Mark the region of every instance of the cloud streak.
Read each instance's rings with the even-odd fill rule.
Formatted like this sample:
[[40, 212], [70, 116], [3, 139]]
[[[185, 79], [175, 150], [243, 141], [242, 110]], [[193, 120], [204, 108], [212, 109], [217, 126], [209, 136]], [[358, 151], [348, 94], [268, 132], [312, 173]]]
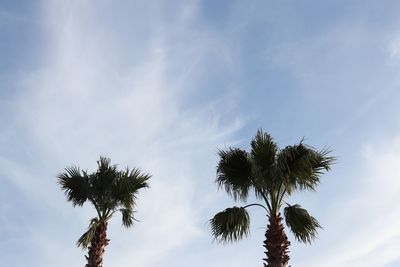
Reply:
[[[335, 205], [328, 208], [325, 217], [326, 222], [324, 226], [327, 230], [322, 232], [318, 245], [324, 253], [300, 262], [299, 266], [315, 265], [320, 266], [343, 266], [362, 267], [384, 266], [392, 262], [400, 260], [397, 250], [398, 245], [396, 243], [400, 237], [400, 231], [398, 224], [400, 217], [400, 209], [397, 204], [400, 200], [400, 183], [397, 168], [400, 162], [400, 137], [396, 137], [373, 144], [365, 145], [358, 164], [358, 171], [352, 174], [352, 177], [345, 177], [345, 179], [355, 179], [353, 187], [357, 187], [357, 190], [350, 190], [349, 194], [335, 200]], [[326, 252], [335, 257], [333, 259]]]
[[[23, 70], [13, 72], [10, 77], [19, 77], [5, 94], [2, 90], [0, 145], [0, 236], [2, 264], [7, 266], [60, 267], [84, 265], [84, 252], [73, 246], [95, 212], [88, 206], [78, 209], [67, 203], [56, 182], [56, 174], [68, 165], [75, 164], [94, 172], [99, 155], [108, 156], [122, 168], [128, 165], [152, 173], [151, 188], [140, 192], [136, 216], [141, 221], [131, 230], [122, 229], [119, 217], [111, 221], [109, 231], [110, 243], [105, 256], [105, 264], [117, 267], [135, 264], [142, 267], [165, 266], [250, 266], [259, 264], [263, 256], [262, 242], [266, 221], [262, 213], [254, 210], [252, 236], [240, 243], [230, 246], [219, 246], [211, 242], [206, 222], [216, 212], [234, 204], [223, 192], [217, 193], [213, 180], [217, 160], [216, 149], [233, 145], [246, 148], [257, 127], [263, 127], [285, 145], [306, 135], [312, 146], [331, 145], [339, 159], [333, 170], [323, 182], [317, 194], [297, 197], [325, 227], [314, 247], [291, 245], [291, 265], [298, 266], [390, 267], [398, 263], [398, 207], [400, 185], [395, 173], [400, 161], [400, 147], [397, 99], [399, 43], [396, 31], [371, 21], [369, 12], [351, 6], [357, 13], [336, 15], [329, 9], [329, 16], [310, 21], [309, 6], [299, 3], [294, 6], [257, 1], [250, 5], [237, 2], [231, 5], [216, 6], [221, 13], [209, 10], [215, 6], [206, 1], [93, 1], [64, 1], [42, 0], [40, 15], [34, 14], [35, 32], [40, 28], [40, 39], [32, 49], [39, 52]], [[19, 22], [20, 14], [14, 18], [0, 10], [0, 23]]]
[[[201, 96], [200, 88], [196, 84], [202, 77], [198, 75], [209, 67], [206, 58], [215, 51], [218, 41], [195, 21], [197, 9], [196, 2], [186, 4], [177, 0], [176, 17], [161, 19], [158, 5], [153, 3], [134, 5], [128, 2], [116, 8], [118, 13], [135, 18], [125, 22], [107, 20], [108, 10], [116, 4], [104, 0], [100, 3], [76, 1], [43, 1], [44, 22], [48, 43], [42, 53], [43, 68], [24, 76], [20, 84], [21, 92], [14, 103], [18, 111], [16, 116], [24, 132], [18, 141], [31, 148], [30, 154], [20, 162], [1, 159], [1, 170], [14, 170], [5, 175], [17, 190], [31, 199], [30, 205], [43, 205], [33, 225], [44, 223], [40, 232], [27, 233], [28, 242], [37, 244], [30, 251], [34, 256], [34, 266], [71, 266], [84, 264], [84, 258], [80, 249], [72, 249], [75, 241], [84, 231], [93, 213], [89, 206], [79, 211], [66, 202], [56, 184], [55, 174], [67, 165], [77, 164], [84, 169], [94, 170], [98, 155], [110, 156], [122, 168], [128, 165], [132, 167], [137, 166], [153, 174], [150, 189], [140, 193], [137, 216], [140, 221], [134, 230], [122, 231], [119, 219], [113, 220], [110, 226], [111, 243], [106, 254], [105, 265], [126, 266], [133, 261], [140, 266], [158, 266], [168, 252], [198, 237], [204, 231], [203, 218], [199, 218], [199, 210], [193, 209], [195, 196], [202, 192], [203, 166], [205, 162], [213, 173], [214, 148], [232, 138], [232, 134], [243, 125], [241, 119], [226, 115], [220, 116], [218, 104], [223, 94], [226, 99], [235, 99], [229, 88], [221, 88], [215, 95], [215, 99], [207, 103], [190, 100], [193, 94]], [[176, 35], [189, 37], [176, 40]], [[56, 252], [67, 249], [67, 253], [60, 254]], [[220, 65], [230, 64], [222, 59]], [[135, 31], [144, 31], [139, 36]], [[11, 259], [6, 259], [6, 263], [11, 264]]]

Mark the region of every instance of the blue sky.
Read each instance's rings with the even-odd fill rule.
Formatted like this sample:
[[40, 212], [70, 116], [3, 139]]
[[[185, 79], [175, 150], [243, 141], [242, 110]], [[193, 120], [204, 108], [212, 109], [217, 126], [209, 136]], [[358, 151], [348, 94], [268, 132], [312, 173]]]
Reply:
[[0, 6], [0, 122], [0, 257], [4, 266], [61, 267], [85, 265], [84, 251], [75, 247], [76, 240], [85, 230], [94, 212], [89, 205], [77, 210], [67, 203], [56, 182], [56, 176], [65, 166], [76, 164], [91, 171], [95, 169], [99, 155], [106, 155], [121, 166], [137, 166], [152, 173], [151, 188], [139, 195], [137, 218], [141, 221], [132, 229], [123, 229], [119, 218], [113, 218], [109, 230], [110, 243], [105, 254], [105, 265], [114, 267], [132, 265], [145, 267], [162, 266], [259, 266], [264, 255], [262, 244], [267, 217], [260, 211], [251, 211], [252, 235], [240, 243], [223, 246], [212, 242], [207, 222], [215, 213], [235, 203], [214, 185], [217, 148], [232, 146], [246, 148], [259, 127], [273, 135], [281, 147], [298, 142], [304, 137], [307, 143], [318, 148], [331, 147], [338, 161], [329, 174], [323, 176], [319, 191], [302, 193], [289, 200], [301, 204], [319, 219], [324, 228], [313, 246], [297, 244], [291, 234], [291, 266], [391, 267], [400, 265], [400, 207], [400, 181], [397, 173], [400, 162], [400, 79], [400, 25], [398, 1], [179, 1], [80, 1], [72, 0], [12, 1], [2, 0]]

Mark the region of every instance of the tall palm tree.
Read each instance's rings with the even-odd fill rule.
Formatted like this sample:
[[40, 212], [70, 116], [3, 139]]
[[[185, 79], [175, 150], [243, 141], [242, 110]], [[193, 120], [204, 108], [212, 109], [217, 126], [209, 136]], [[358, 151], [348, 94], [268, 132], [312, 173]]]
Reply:
[[137, 196], [139, 190], [148, 187], [148, 180], [151, 176], [148, 174], [142, 174], [139, 169], [134, 168], [130, 171], [129, 167], [122, 171], [117, 170], [117, 165], [111, 165], [110, 159], [101, 156], [98, 162], [98, 169], [96, 172], [89, 174], [85, 171], [81, 171], [79, 167], [74, 166], [65, 168], [65, 171], [58, 175], [58, 181], [67, 197], [67, 200], [72, 202], [73, 206], [81, 206], [88, 201], [93, 205], [98, 215], [91, 219], [88, 229], [77, 241], [76, 245], [88, 250], [87, 263], [86, 267], [103, 267], [103, 256], [105, 249], [109, 242], [106, 235], [108, 220], [119, 210], [122, 215], [122, 222], [123, 226], [128, 227], [132, 226], [135, 220], [133, 215]]
[[228, 208], [216, 214], [210, 221], [212, 234], [217, 241], [224, 242], [231, 242], [238, 241], [249, 234], [250, 220], [247, 209], [251, 207], [259, 207], [265, 210], [268, 220], [268, 224], [265, 236], [264, 246], [266, 257], [264, 261], [264, 267], [286, 267], [289, 261], [288, 250], [290, 243], [285, 233], [280, 211], [283, 205], [287, 206], [283, 208], [286, 224], [292, 232], [297, 240], [304, 243], [311, 243], [317, 234], [317, 229], [321, 227], [317, 220], [298, 204], [290, 205], [285, 202], [285, 198], [300, 190], [309, 190], [314, 191], [320, 180], [320, 176], [324, 171], [328, 171], [335, 158], [328, 156], [330, 151], [326, 149], [319, 151], [301, 142], [295, 145], [286, 147], [280, 150], [270, 135], [259, 129], [251, 144], [251, 149], [250, 153], [238, 148], [231, 148], [219, 151], [220, 160], [217, 169], [216, 183], [237, 201], [246, 202], [250, 193], [254, 193], [255, 198], [258, 202], [239, 207]]

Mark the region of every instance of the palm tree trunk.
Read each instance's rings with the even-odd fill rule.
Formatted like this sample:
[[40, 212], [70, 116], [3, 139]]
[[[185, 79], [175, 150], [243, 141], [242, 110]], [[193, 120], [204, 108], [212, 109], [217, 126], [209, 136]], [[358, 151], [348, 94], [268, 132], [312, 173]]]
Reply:
[[89, 250], [88, 255], [86, 258], [88, 262], [86, 266], [87, 267], [103, 267], [103, 256], [105, 251], [105, 247], [108, 245], [109, 241], [106, 236], [107, 226], [107, 222], [100, 222], [99, 226], [97, 228], [94, 236], [88, 249]]
[[264, 242], [264, 247], [267, 251], [265, 253], [267, 257], [265, 260], [264, 267], [287, 267], [289, 259], [288, 252], [288, 248], [290, 244], [286, 235], [284, 231], [284, 227], [282, 223], [282, 219], [280, 213], [275, 215], [271, 215], [269, 218], [269, 224], [265, 235], [266, 239]]

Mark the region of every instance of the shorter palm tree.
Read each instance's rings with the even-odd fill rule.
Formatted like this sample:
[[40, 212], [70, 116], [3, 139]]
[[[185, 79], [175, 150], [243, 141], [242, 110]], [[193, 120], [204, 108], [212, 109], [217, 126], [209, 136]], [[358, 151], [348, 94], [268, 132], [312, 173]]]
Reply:
[[[219, 151], [220, 160], [217, 169], [217, 176], [216, 183], [236, 200], [246, 202], [250, 193], [254, 193], [255, 198], [263, 202], [250, 204], [240, 207], [232, 207], [216, 214], [210, 221], [213, 236], [217, 241], [228, 242], [238, 241], [249, 234], [250, 218], [247, 209], [251, 207], [260, 207], [264, 209], [268, 218], [268, 224], [265, 236], [264, 246], [266, 257], [264, 266], [271, 267], [286, 267], [289, 261], [288, 250], [290, 243], [285, 233], [280, 211], [282, 206], [285, 202], [285, 198], [300, 190], [310, 190], [314, 191], [320, 180], [320, 175], [329, 169], [335, 158], [328, 156], [329, 151], [325, 149], [318, 151], [302, 142], [293, 146], [288, 146], [280, 150], [270, 135], [259, 129], [251, 144], [251, 153], [247, 152], [238, 148], [231, 148]], [[297, 240], [309, 244], [317, 235], [317, 229], [321, 227], [317, 220], [298, 204], [291, 205], [287, 204], [284, 210], [286, 224], [290, 229]]]
[[139, 190], [148, 187], [149, 174], [142, 174], [139, 169], [135, 168], [131, 170], [128, 168], [122, 171], [117, 170], [117, 165], [111, 165], [110, 159], [101, 156], [98, 162], [98, 169], [96, 172], [89, 174], [85, 171], [81, 171], [79, 167], [74, 166], [65, 168], [65, 172], [58, 174], [58, 181], [67, 197], [67, 200], [72, 202], [73, 206], [81, 206], [88, 201], [93, 205], [98, 215], [91, 219], [88, 229], [77, 241], [76, 245], [88, 250], [87, 263], [86, 267], [103, 267], [103, 256], [105, 249], [109, 242], [107, 238], [107, 224], [111, 217], [118, 211], [122, 213], [122, 222], [123, 226], [128, 227], [132, 226], [135, 220], [133, 215], [137, 196]]

